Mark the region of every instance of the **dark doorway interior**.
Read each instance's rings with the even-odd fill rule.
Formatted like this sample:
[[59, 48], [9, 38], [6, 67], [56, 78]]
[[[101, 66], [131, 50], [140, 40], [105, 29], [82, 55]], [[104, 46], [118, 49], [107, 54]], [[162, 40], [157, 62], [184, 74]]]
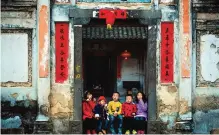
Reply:
[[[83, 27], [82, 33], [83, 33], [82, 39], [83, 60], [82, 64], [83, 70], [83, 89], [91, 91], [91, 92], [96, 99], [101, 95], [105, 96], [108, 103], [111, 99], [112, 93], [116, 91], [120, 93], [120, 102], [123, 103], [125, 99], [125, 96], [131, 92], [132, 95], [138, 93], [134, 90], [139, 89], [136, 91], [142, 91], [147, 94], [147, 73], [146, 73], [148, 50], [147, 30], [148, 30], [147, 26], [141, 25], [136, 21], [130, 20], [128, 22], [117, 21], [113, 27], [113, 30], [106, 30], [105, 26], [104, 21], [97, 20], [93, 20], [89, 25]], [[131, 53], [131, 57], [126, 60], [123, 59], [122, 61], [118, 62], [118, 59], [125, 50], [127, 50]], [[119, 69], [121, 74], [119, 78], [118, 75]], [[133, 86], [133, 83], [137, 84]], [[134, 87], [137, 89], [132, 89]]]
[[[121, 96], [127, 95], [122, 94], [126, 90], [121, 90], [126, 87], [122, 87], [124, 81], [141, 81], [140, 87], [138, 87], [140, 91], [146, 92], [144, 81], [145, 77], [146, 52], [147, 44], [145, 40], [89, 40], [84, 40], [83, 45], [83, 84], [84, 90], [92, 91], [93, 97], [98, 97], [103, 94], [106, 97], [111, 97], [114, 91], [118, 91], [118, 92], [122, 91]], [[127, 60], [122, 60], [120, 64], [120, 70], [124, 73], [121, 77], [120, 82], [121, 80], [121, 88], [118, 84], [118, 58], [124, 50], [128, 50], [131, 54], [131, 59], [135, 59], [137, 61], [137, 65], [127, 64], [131, 61]], [[134, 69], [139, 71], [132, 71], [132, 67], [134, 67]], [[125, 65], [129, 67], [124, 67]], [[123, 62], [123, 68], [122, 66]], [[123, 59], [125, 58], [120, 58]]]
[[84, 60], [84, 69], [85, 81], [84, 86], [87, 90], [91, 90], [98, 89], [94, 92], [94, 96], [97, 96], [95, 97], [102, 95], [106, 96], [110, 96], [112, 92], [114, 84], [112, 83], [114, 83], [112, 79], [113, 79], [113, 72], [111, 62], [112, 61], [111, 56], [107, 55], [106, 54], [101, 56], [101, 55], [94, 54], [92, 55], [85, 55]]

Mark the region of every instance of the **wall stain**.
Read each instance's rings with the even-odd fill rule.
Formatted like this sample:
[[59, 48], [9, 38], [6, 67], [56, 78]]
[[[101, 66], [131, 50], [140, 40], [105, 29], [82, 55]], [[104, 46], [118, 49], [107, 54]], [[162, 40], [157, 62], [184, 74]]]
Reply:
[[25, 104], [26, 100], [21, 100], [23, 101], [16, 101], [14, 106], [11, 106], [10, 101], [2, 101], [1, 104], [1, 119], [6, 125], [3, 126], [14, 126], [10, 128], [24, 128], [24, 133], [28, 134], [33, 133], [34, 123], [35, 119], [36, 121], [37, 111], [37, 101], [33, 100], [32, 103], [25, 107]]
[[191, 107], [189, 107], [188, 101], [184, 99], [181, 99], [179, 103], [180, 107], [179, 114], [186, 114], [186, 113], [191, 111]]
[[66, 95], [65, 95], [61, 93], [51, 93], [49, 96], [51, 113], [49, 113], [53, 116], [66, 117], [68, 117], [70, 112], [71, 114], [73, 111], [73, 106], [72, 108], [73, 100], [72, 98], [66, 98]]
[[202, 96], [198, 96], [196, 97], [195, 97], [193, 105], [194, 110], [199, 110], [206, 111], [210, 110], [219, 109], [219, 97], [217, 96], [204, 96], [200, 97]]
[[48, 32], [48, 27], [49, 29], [48, 24], [49, 26], [48, 17], [48, 7], [46, 5], [42, 5], [40, 8], [39, 15], [39, 73], [40, 77], [47, 77], [48, 75], [49, 70], [48, 69], [48, 63], [49, 55], [48, 57], [49, 44], [48, 39], [49, 41]]

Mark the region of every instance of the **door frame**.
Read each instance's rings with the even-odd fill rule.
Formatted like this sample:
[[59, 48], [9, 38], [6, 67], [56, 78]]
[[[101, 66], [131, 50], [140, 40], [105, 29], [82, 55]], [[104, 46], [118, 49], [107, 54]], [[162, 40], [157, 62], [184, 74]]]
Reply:
[[[74, 80], [73, 87], [74, 91], [73, 94], [73, 120], [71, 125], [71, 133], [75, 133], [80, 134], [83, 132], [82, 123], [82, 104], [83, 88], [82, 69], [83, 71], [82, 64], [82, 55], [83, 57], [82, 50], [82, 26], [88, 24], [92, 18], [96, 18], [93, 15], [94, 12], [98, 12], [98, 9], [86, 9], [72, 8], [69, 13], [70, 21], [73, 29], [74, 35], [74, 52], [72, 52], [74, 55]], [[156, 97], [157, 69], [156, 64], [157, 31], [157, 25], [159, 24], [161, 17], [161, 10], [127, 10], [129, 18], [134, 18], [138, 19], [141, 24], [148, 25], [148, 41], [147, 54], [146, 75], [145, 84], [147, 84], [145, 92], [147, 92], [148, 96], [148, 110], [148, 119], [147, 132], [150, 133], [150, 121], [156, 121], [157, 117], [156, 112], [157, 112]]]

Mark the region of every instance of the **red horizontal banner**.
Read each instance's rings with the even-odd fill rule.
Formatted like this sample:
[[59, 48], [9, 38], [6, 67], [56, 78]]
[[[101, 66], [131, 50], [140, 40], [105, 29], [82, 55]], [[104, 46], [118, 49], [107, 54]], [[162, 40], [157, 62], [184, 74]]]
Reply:
[[56, 73], [55, 82], [58, 83], [62, 83], [68, 79], [68, 59], [69, 49], [68, 51], [69, 45], [69, 24], [67, 23], [63, 23], [63, 22], [61, 23], [56, 23], [55, 26], [55, 39], [56, 49], [55, 47], [56, 53], [56, 70], [55, 75]]
[[100, 9], [99, 12], [99, 18], [104, 19], [105, 17], [106, 19], [109, 12], [115, 13], [114, 14], [116, 19], [126, 19], [127, 17], [127, 11], [125, 10], [116, 10], [104, 9]]
[[174, 23], [172, 22], [162, 22], [161, 25], [161, 83], [171, 83], [173, 82], [173, 78], [174, 68], [173, 69], [174, 63], [174, 30]]

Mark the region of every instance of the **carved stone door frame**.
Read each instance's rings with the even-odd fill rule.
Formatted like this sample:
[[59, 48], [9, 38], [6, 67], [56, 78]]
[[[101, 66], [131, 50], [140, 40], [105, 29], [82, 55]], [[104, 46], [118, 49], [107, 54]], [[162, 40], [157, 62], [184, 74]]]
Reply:
[[[74, 82], [73, 87], [74, 91], [73, 98], [73, 115], [74, 113], [73, 120], [71, 126], [72, 131], [70, 132], [73, 133], [78, 133], [78, 134], [82, 133], [82, 99], [83, 91], [82, 68], [82, 37], [83, 35], [82, 30], [82, 26], [89, 23], [91, 18], [96, 18], [94, 17], [93, 16], [93, 12], [98, 12], [98, 10], [96, 9], [84, 9], [72, 8], [74, 9], [70, 9], [69, 15], [73, 29], [74, 35], [74, 53], [74, 67]], [[148, 97], [148, 107], [150, 108], [148, 111], [148, 121], [155, 121], [157, 116], [156, 115], [156, 107], [157, 109], [156, 100], [156, 81], [157, 77], [156, 70], [157, 72], [156, 61], [156, 52], [157, 40], [156, 42], [157, 36], [157, 25], [158, 25], [161, 18], [161, 11], [159, 10], [152, 11], [150, 10], [127, 10], [129, 18], [134, 18], [138, 19], [140, 23], [148, 26], [148, 39], [146, 73], [146, 82], [144, 82], [148, 85], [146, 87], [146, 91], [149, 96]], [[149, 130], [150, 130], [149, 124], [148, 126]]]

